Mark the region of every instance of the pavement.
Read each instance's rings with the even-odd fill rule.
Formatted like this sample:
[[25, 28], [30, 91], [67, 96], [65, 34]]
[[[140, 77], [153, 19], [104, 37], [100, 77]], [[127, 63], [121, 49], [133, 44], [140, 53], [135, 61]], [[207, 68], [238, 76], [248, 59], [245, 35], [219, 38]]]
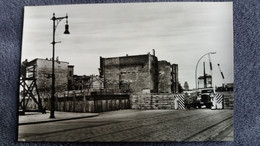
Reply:
[[39, 124], [42, 123], [53, 122], [69, 120], [77, 119], [86, 118], [94, 117], [100, 115], [97, 113], [83, 113], [69, 112], [65, 112], [55, 111], [55, 118], [49, 118], [50, 116], [50, 111], [47, 111], [46, 114], [42, 114], [41, 112], [26, 112], [25, 115], [19, 115], [19, 125]]

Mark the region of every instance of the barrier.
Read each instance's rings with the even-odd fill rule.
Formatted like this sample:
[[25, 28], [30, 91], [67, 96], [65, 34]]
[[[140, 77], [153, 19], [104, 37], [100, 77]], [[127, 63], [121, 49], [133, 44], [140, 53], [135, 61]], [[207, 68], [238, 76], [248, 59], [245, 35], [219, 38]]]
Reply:
[[216, 108], [219, 109], [223, 109], [223, 101], [224, 97], [223, 99], [224, 96], [221, 94], [217, 94], [215, 95], [216, 103]]
[[184, 100], [185, 99], [184, 95], [176, 95], [175, 94], [178, 105], [178, 108], [176, 109], [180, 110], [184, 110], [185, 109], [185, 105]]
[[212, 99], [211, 102], [212, 100], [212, 108], [210, 109], [223, 109], [223, 101], [224, 97], [223, 99], [224, 96], [221, 94], [216, 93]]

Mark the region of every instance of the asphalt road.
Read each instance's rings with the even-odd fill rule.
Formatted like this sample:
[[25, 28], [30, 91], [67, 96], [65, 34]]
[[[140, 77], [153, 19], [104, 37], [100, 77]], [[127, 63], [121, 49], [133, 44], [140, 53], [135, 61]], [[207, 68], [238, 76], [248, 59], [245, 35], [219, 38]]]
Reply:
[[195, 110], [123, 110], [100, 113], [100, 115], [96, 117], [86, 118], [74, 120], [61, 121], [46, 123], [27, 125], [19, 125], [18, 141], [51, 141], [58, 142], [62, 141], [75, 142], [100, 141], [104, 142], [119, 141], [154, 141], [152, 142], [161, 141], [210, 141], [214, 140], [221, 141], [233, 131], [233, 110], [220, 110], [199, 109]]

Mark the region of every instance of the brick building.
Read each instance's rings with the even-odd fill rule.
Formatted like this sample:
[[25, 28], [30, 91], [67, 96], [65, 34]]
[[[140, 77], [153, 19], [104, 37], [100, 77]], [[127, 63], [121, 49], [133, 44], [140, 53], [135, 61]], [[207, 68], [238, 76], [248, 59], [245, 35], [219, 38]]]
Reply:
[[[157, 57], [153, 54], [148, 53], [143, 55], [127, 56], [129, 55], [118, 57], [108, 58], [104, 58], [100, 57], [100, 76], [104, 78], [104, 88], [107, 89], [111, 88], [122, 89], [129, 88], [131, 92], [136, 93], [178, 93], [178, 65], [174, 64], [172, 65], [166, 61], [158, 61]], [[118, 83], [117, 86], [110, 84], [111, 82]]]

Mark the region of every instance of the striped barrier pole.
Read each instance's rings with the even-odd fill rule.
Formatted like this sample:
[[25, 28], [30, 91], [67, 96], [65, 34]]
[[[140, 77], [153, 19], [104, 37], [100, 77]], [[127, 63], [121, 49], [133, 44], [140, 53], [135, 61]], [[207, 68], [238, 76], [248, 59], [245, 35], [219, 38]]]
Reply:
[[221, 94], [217, 94], [215, 95], [216, 103], [216, 108], [219, 109], [223, 109], [223, 101], [224, 97], [223, 99], [224, 96]]
[[175, 95], [178, 97], [176, 97], [178, 104], [178, 108], [176, 109], [181, 110], [185, 110], [185, 106], [184, 99], [185, 98], [184, 95]]

